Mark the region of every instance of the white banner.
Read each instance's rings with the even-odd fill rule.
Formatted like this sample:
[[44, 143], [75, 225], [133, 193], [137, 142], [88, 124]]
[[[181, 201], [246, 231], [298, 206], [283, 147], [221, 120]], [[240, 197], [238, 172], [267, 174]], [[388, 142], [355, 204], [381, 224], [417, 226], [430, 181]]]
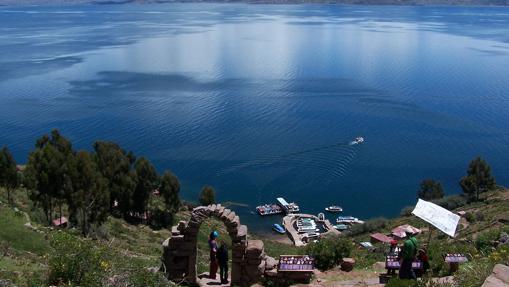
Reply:
[[431, 224], [448, 235], [454, 237], [458, 223], [460, 219], [460, 216], [448, 210], [433, 203], [429, 202], [419, 199], [417, 204], [412, 212], [416, 216]]

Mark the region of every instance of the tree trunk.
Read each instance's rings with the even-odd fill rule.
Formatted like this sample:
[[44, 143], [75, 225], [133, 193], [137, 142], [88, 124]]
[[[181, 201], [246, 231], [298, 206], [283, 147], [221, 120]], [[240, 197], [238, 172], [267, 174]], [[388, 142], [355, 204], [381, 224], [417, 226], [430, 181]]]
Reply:
[[11, 195], [11, 191], [9, 187], [7, 187], [6, 190], [7, 190], [8, 204], [12, 206]]

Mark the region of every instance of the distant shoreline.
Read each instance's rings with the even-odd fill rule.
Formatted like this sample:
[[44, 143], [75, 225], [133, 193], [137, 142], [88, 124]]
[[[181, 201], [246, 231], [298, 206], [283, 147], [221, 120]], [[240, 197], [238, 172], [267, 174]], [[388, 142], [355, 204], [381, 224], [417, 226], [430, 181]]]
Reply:
[[459, 6], [472, 7], [476, 6], [481, 7], [509, 7], [509, 0], [405, 0], [315, 0], [245, 0], [231, 1], [227, 0], [223, 1], [217, 0], [206, 1], [194, 0], [120, 0], [0, 0], [0, 6], [21, 6], [34, 5], [38, 6], [47, 5], [78, 5], [82, 4], [105, 5], [140, 4], [159, 4], [182, 3], [233, 4], [267, 4], [282, 5], [305, 4], [319, 4], [342, 5], [358, 5], [381, 6]]

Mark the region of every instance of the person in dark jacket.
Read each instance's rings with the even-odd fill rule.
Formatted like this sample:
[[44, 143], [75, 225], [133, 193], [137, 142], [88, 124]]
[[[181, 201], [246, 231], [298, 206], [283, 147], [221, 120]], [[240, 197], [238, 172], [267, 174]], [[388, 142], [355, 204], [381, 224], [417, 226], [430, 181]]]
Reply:
[[223, 241], [221, 241], [221, 244], [217, 252], [217, 260], [219, 265], [220, 275], [220, 279], [222, 284], [227, 284], [228, 282], [228, 251], [226, 243]]
[[210, 251], [210, 263], [209, 278], [212, 279], [216, 280], [216, 274], [218, 266], [217, 259], [216, 260], [217, 248], [217, 243], [216, 239], [219, 235], [218, 231], [214, 231], [210, 234], [209, 238], [209, 242], [208, 240]]
[[416, 275], [412, 267], [413, 262], [416, 258], [418, 247], [418, 243], [417, 239], [413, 236], [409, 237], [411, 238], [404, 242], [403, 248], [401, 252], [401, 258], [399, 274], [400, 279], [416, 279]]

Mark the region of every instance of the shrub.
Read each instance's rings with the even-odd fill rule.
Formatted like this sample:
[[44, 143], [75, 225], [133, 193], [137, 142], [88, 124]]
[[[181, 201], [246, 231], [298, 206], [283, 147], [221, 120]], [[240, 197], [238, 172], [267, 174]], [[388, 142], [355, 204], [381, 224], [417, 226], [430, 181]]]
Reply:
[[413, 206], [409, 206], [405, 207], [401, 210], [400, 215], [402, 217], [408, 217], [412, 215], [412, 212], [414, 208]]
[[387, 284], [386, 283], [385, 287], [417, 287], [417, 281], [413, 280], [409, 280], [396, 278], [391, 278]]
[[495, 230], [490, 230], [479, 234], [477, 237], [475, 241], [475, 245], [478, 251], [486, 253], [492, 251], [494, 248], [494, 242], [498, 240], [500, 236], [500, 232], [501, 231], [493, 229]]
[[491, 273], [494, 266], [492, 262], [487, 258], [480, 258], [460, 265], [459, 271], [455, 274], [454, 279], [457, 286], [466, 287], [477, 287], [482, 285], [485, 280]]
[[465, 219], [470, 223], [472, 223], [476, 221], [476, 219], [473, 213], [469, 212], [468, 211], [465, 215]]
[[63, 283], [71, 285], [84, 286], [104, 286], [103, 282], [106, 276], [106, 271], [110, 268], [110, 264], [106, 259], [106, 253], [105, 249], [96, 248], [90, 240], [82, 240], [65, 232], [57, 232], [52, 237], [50, 243], [54, 251], [50, 253], [49, 262], [49, 284], [58, 285]]
[[448, 267], [444, 260], [444, 255], [448, 253], [458, 253], [465, 254], [471, 257], [476, 256], [477, 252], [473, 245], [467, 243], [457, 242], [454, 244], [449, 244], [448, 242], [435, 240], [436, 241], [432, 241], [427, 251], [429, 258], [431, 267], [433, 272], [438, 275], [447, 275]]
[[352, 250], [352, 242], [347, 239], [332, 235], [330, 235], [322, 238], [316, 243], [309, 244], [306, 250], [308, 254], [312, 255], [315, 259], [315, 265], [318, 269], [325, 270], [329, 269], [337, 265], [341, 262], [344, 257], [349, 257]]
[[453, 196], [448, 196], [444, 198], [437, 200], [433, 202], [449, 210], [453, 210], [460, 207], [464, 206], [468, 203], [467, 198], [463, 195], [451, 195]]
[[484, 221], [485, 219], [485, 218], [484, 214], [480, 211], [477, 211], [475, 215], [476, 221]]

